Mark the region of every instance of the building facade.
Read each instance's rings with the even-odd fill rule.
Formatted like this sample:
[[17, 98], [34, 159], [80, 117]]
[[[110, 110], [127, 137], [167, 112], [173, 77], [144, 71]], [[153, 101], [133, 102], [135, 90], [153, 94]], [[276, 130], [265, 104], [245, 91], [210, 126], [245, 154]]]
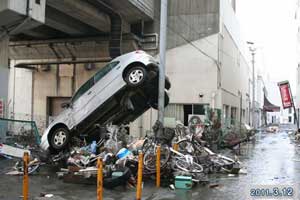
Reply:
[[[251, 119], [251, 102], [252, 72], [248, 61], [245, 44], [240, 33], [240, 28], [235, 13], [235, 2], [227, 0], [169, 0], [168, 17], [166, 71], [173, 85], [170, 91], [170, 104], [166, 109], [165, 117], [174, 118], [187, 124], [191, 115], [207, 116], [207, 109], [216, 109], [220, 110], [222, 125], [228, 126], [240, 123], [249, 123]], [[52, 34], [43, 40], [37, 36], [37, 32], [30, 31], [31, 35], [36, 34], [34, 40], [11, 41], [9, 50], [11, 62], [10, 66], [8, 106], [9, 110], [8, 117], [18, 119], [36, 120], [41, 131], [61, 110], [60, 104], [69, 100], [79, 86], [105, 64], [105, 59], [111, 56], [111, 48], [112, 42], [104, 34], [88, 35], [97, 27], [103, 32], [117, 31], [112, 29], [111, 23], [119, 20], [107, 6], [100, 15], [94, 12], [98, 5], [84, 3], [85, 9], [91, 10], [83, 18], [72, 11], [65, 13], [77, 23], [78, 29], [58, 21], [62, 26], [52, 25], [54, 16], [46, 16], [46, 28], [60, 28], [60, 32], [70, 32], [74, 39], [67, 39], [63, 36], [55, 40], [51, 39]], [[132, 6], [132, 1], [126, 0], [124, 5], [132, 10], [127, 12], [114, 0], [108, 5], [120, 14], [122, 21], [122, 38], [119, 46], [122, 54], [138, 49], [143, 49], [153, 55], [158, 55], [159, 11], [159, 1], [141, 1], [142, 5], [136, 4]], [[157, 112], [151, 109], [131, 124], [131, 133], [136, 136], [141, 136], [150, 130], [157, 116]], [[65, 10], [80, 9], [71, 1], [67, 1], [63, 4], [59, 4], [56, 0], [49, 0], [46, 9], [59, 12], [65, 8]], [[103, 22], [101, 26], [90, 21], [88, 17], [92, 18], [91, 13]], [[71, 62], [60, 63], [56, 62], [64, 59]], [[77, 62], [72, 63], [72, 57], [76, 57]], [[24, 34], [30, 34], [24, 30]], [[77, 35], [84, 39], [78, 39]]]

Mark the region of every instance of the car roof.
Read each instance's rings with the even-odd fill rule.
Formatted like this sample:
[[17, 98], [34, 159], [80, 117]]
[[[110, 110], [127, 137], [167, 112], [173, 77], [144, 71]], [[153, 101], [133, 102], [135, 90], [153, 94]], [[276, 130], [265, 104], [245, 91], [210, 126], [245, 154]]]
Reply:
[[144, 51], [140, 50], [135, 50], [137, 51], [130, 52], [122, 55], [118, 57], [117, 57], [110, 62], [112, 62], [125, 60], [129, 57], [137, 54], [142, 54], [151, 56]]

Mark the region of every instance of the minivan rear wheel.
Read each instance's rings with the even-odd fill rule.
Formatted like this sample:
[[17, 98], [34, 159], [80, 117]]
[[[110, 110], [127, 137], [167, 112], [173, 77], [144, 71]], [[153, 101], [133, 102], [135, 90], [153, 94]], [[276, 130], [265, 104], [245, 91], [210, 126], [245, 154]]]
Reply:
[[142, 85], [145, 81], [147, 76], [147, 72], [144, 67], [139, 66], [135, 66], [131, 68], [130, 68], [127, 72], [125, 76], [125, 80], [128, 85], [134, 87], [136, 87]]
[[64, 149], [67, 145], [69, 143], [70, 135], [69, 131], [66, 128], [62, 127], [61, 128], [55, 129], [51, 135], [50, 140], [49, 142], [51, 147], [55, 150], [59, 150], [59, 151]]

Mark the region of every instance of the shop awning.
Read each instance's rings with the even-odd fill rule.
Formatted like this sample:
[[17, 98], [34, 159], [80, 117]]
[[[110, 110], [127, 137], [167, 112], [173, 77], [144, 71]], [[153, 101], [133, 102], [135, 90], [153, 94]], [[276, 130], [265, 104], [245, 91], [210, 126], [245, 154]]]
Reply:
[[280, 107], [272, 104], [267, 98], [268, 97], [264, 96], [264, 102], [263, 111], [268, 112], [278, 112], [280, 111]]

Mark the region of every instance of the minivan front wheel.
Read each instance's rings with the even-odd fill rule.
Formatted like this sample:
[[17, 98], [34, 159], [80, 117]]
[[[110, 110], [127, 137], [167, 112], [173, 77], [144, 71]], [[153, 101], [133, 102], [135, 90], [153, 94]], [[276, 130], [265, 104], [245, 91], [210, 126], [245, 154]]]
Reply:
[[62, 127], [55, 130], [54, 131], [51, 135], [50, 139], [50, 143], [49, 141], [51, 147], [56, 150], [60, 150], [64, 149], [67, 145], [68, 144], [70, 135], [68, 130], [67, 129]]
[[141, 85], [145, 82], [147, 74], [147, 72], [144, 67], [138, 66], [137, 66], [130, 68], [127, 72], [125, 78], [125, 80], [129, 86], [136, 87]]

